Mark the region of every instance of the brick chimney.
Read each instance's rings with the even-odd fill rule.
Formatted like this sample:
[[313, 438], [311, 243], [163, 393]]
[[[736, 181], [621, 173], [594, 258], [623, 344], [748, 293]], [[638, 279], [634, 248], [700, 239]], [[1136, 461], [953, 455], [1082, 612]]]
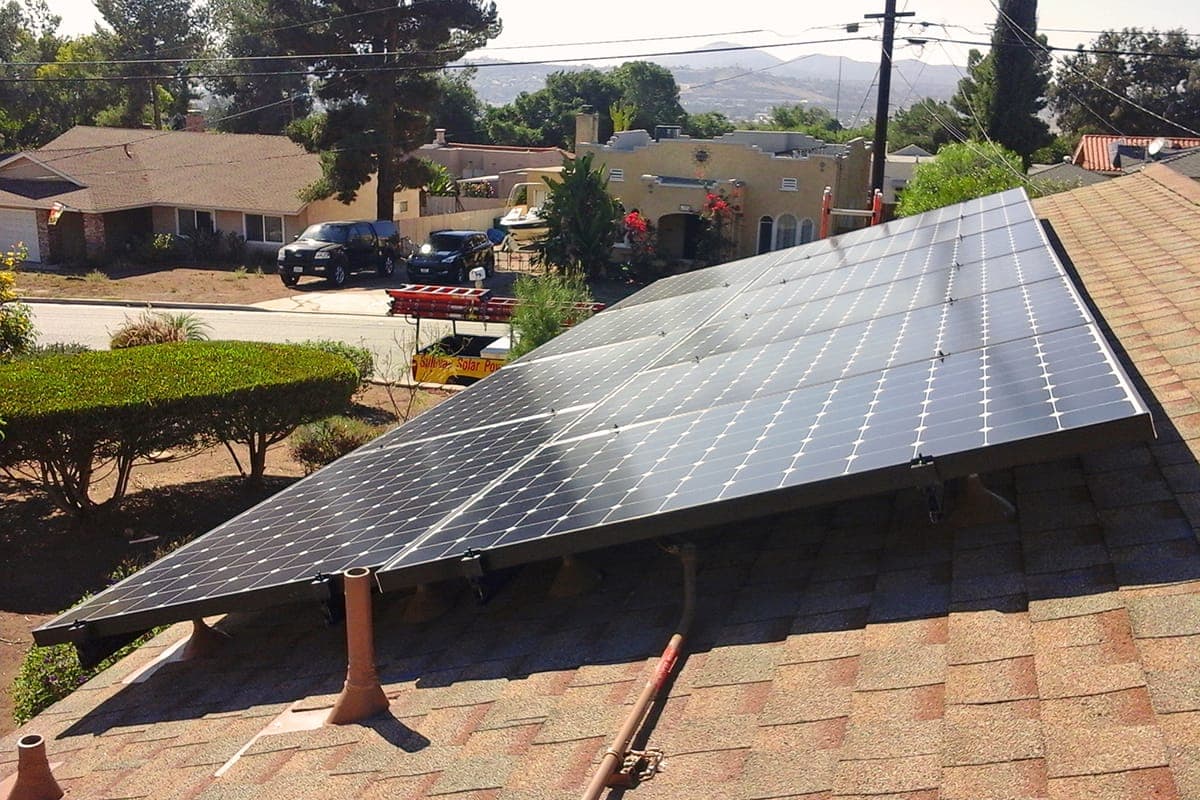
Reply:
[[206, 127], [204, 114], [198, 111], [189, 110], [186, 115], [185, 119], [184, 130], [194, 132], [203, 132]]

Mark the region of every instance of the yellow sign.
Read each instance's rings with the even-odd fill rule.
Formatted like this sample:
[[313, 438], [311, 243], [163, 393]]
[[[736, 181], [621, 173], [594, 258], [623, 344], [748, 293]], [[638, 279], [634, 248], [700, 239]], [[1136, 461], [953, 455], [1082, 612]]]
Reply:
[[476, 380], [484, 378], [501, 368], [505, 362], [501, 359], [424, 354], [416, 354], [413, 359], [413, 376], [417, 382], [446, 384], [456, 379]]

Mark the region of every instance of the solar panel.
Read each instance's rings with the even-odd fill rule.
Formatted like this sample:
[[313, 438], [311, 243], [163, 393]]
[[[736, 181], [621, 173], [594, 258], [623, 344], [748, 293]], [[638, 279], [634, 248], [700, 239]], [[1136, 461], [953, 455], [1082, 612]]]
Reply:
[[385, 591], [599, 546], [914, 485], [913, 465], [931, 463], [941, 479], [1153, 436], [1148, 413], [1051, 249], [1022, 191], [1012, 191], [822, 241], [665, 279], [585, 322], [473, 387], [292, 487], [38, 630], [40, 643], [136, 630], [156, 622], [303, 597], [314, 574], [371, 566]]

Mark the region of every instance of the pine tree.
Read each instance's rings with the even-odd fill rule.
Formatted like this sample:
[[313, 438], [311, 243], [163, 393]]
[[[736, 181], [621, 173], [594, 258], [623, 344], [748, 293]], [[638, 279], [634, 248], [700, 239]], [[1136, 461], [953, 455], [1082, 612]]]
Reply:
[[376, 178], [377, 216], [390, 220], [396, 188], [420, 186], [428, 174], [423, 164], [408, 155], [425, 142], [430, 116], [439, 99], [439, 72], [447, 65], [499, 34], [499, 21], [494, 3], [483, 0], [392, 0], [276, 0], [272, 6], [283, 19], [312, 23], [282, 28], [275, 33], [288, 52], [309, 56], [323, 114], [293, 124], [287, 133], [309, 151], [320, 153], [324, 176], [306, 192], [308, 199], [333, 196], [346, 203], [374, 174]]

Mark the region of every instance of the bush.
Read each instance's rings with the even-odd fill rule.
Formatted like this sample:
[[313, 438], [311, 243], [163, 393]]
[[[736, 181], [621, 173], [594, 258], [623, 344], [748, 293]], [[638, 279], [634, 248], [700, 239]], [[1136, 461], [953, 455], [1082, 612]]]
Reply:
[[[14, 467], [39, 480], [62, 509], [82, 516], [123, 498], [134, 463], [156, 452], [215, 441], [243, 444], [249, 449], [249, 472], [242, 470], [249, 483], [260, 484], [264, 475], [266, 448], [283, 440], [297, 425], [345, 411], [358, 378], [348, 360], [307, 347], [261, 343], [195, 341], [22, 360], [0, 368], [0, 417], [7, 421], [7, 438], [0, 446], [0, 466]], [[112, 463], [117, 475], [112, 495], [101, 504], [89, 496], [97, 466]]]
[[288, 442], [291, 455], [304, 466], [305, 473], [309, 474], [376, 438], [382, 432], [380, 428], [356, 419], [338, 415], [298, 427], [290, 436]]
[[0, 302], [0, 362], [10, 360], [29, 352], [36, 344], [37, 331], [33, 323], [31, 311], [27, 304], [16, 302]]
[[508, 359], [515, 359], [556, 337], [568, 323], [580, 322], [579, 313], [572, 306], [577, 303], [592, 303], [592, 298], [580, 271], [572, 271], [564, 273], [551, 273], [543, 276], [519, 275], [514, 285], [514, 293], [519, 301], [511, 319], [513, 340]]
[[[142, 635], [89, 669], [82, 668], [75, 647], [70, 644], [60, 644], [47, 647], [32, 647], [27, 652], [10, 689], [13, 706], [13, 719], [20, 726], [59, 700], [64, 698], [93, 677], [117, 662], [158, 633], [162, 628], [157, 628]], [[133, 573], [143, 565], [132, 561], [125, 561], [110, 577], [110, 583], [114, 583]], [[85, 595], [76, 605], [86, 600], [89, 595]], [[165, 554], [166, 547], [154, 557]]]
[[71, 343], [61, 343], [37, 344], [18, 357], [25, 359], [31, 359], [57, 355], [72, 355], [91, 351], [91, 347], [81, 343], [73, 342]]
[[134, 320], [127, 319], [112, 335], [110, 341], [110, 348], [115, 350], [132, 347], [175, 342], [206, 340], [208, 325], [194, 314], [188, 312], [170, 313], [145, 310]]
[[374, 360], [372, 352], [367, 348], [348, 344], [344, 342], [333, 340], [308, 340], [300, 343], [304, 346], [311, 347], [324, 352], [342, 356], [350, 362], [358, 375], [359, 386], [355, 394], [360, 394], [367, 388], [374, 373]]

